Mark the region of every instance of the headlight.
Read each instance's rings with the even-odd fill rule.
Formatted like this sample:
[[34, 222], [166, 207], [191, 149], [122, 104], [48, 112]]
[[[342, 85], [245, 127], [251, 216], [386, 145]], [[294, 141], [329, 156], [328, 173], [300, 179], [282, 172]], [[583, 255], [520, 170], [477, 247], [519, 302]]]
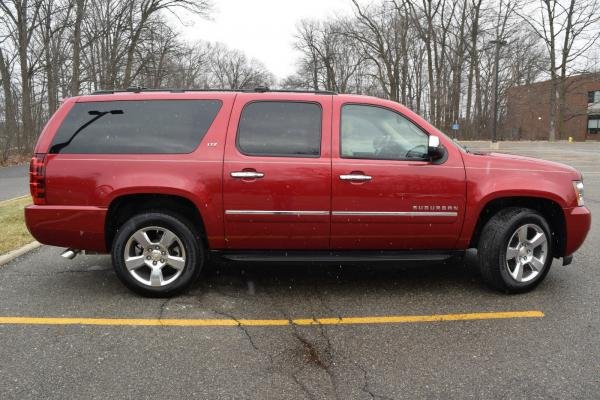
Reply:
[[575, 192], [575, 193], [577, 200], [577, 205], [580, 206], [584, 206], [584, 186], [582, 181], [573, 181], [573, 185]]

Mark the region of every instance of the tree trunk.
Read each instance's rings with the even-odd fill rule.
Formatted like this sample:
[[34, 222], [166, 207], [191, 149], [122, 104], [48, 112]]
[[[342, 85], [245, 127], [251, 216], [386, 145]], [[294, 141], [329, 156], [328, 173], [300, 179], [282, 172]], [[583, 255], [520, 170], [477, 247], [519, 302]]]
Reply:
[[474, 125], [471, 119], [473, 90], [473, 85], [475, 66], [479, 63], [478, 56], [477, 42], [479, 26], [479, 13], [482, 0], [479, 0], [473, 4], [474, 9], [474, 13], [470, 35], [471, 40], [470, 47], [470, 58], [467, 87], [466, 114], [466, 122], [470, 125], [468, 130], [472, 131]]
[[76, 11], [73, 35], [73, 57], [72, 61], [73, 65], [71, 84], [71, 96], [76, 96], [79, 94], [81, 81], [80, 76], [80, 61], [81, 39], [81, 27], [84, 15], [85, 0], [76, 0]]
[[45, 32], [43, 33], [44, 43], [44, 53], [45, 63], [44, 67], [46, 75], [47, 87], [48, 111], [50, 116], [54, 113], [58, 107], [58, 91], [56, 79], [56, 74], [54, 68], [54, 61], [52, 53], [52, 33], [51, 18], [52, 12], [50, 8], [46, 13], [44, 20], [44, 28]]
[[475, 110], [473, 119], [474, 123], [473, 125], [474, 129], [474, 137], [478, 139], [482, 137], [482, 133], [483, 125], [482, 123], [483, 119], [483, 103], [482, 96], [483, 98], [481, 79], [481, 74], [480, 67], [479, 63], [475, 63]]
[[22, 98], [22, 108], [21, 112], [22, 116], [22, 138], [24, 147], [19, 149], [20, 151], [25, 152], [29, 150], [28, 146], [32, 145], [34, 133], [34, 127], [32, 111], [30, 70], [28, 60], [28, 45], [26, 28], [24, 26], [20, 27], [21, 32], [19, 34], [19, 59], [21, 80]]
[[6, 139], [1, 156], [4, 163], [10, 154], [12, 142], [14, 137], [18, 137], [16, 116], [17, 114], [12, 91], [11, 82], [11, 77], [8, 62], [5, 58], [0, 47], [0, 79], [2, 83], [4, 99], [4, 115]]
[[550, 52], [550, 67], [551, 83], [550, 104], [549, 141], [555, 141], [556, 139], [557, 120], [559, 117], [557, 107], [560, 95], [558, 85], [556, 65], [556, 46], [554, 26], [554, 15], [553, 8], [554, 4], [551, 4], [551, 0], [545, 0], [544, 3], [546, 6], [549, 32], [548, 45]]

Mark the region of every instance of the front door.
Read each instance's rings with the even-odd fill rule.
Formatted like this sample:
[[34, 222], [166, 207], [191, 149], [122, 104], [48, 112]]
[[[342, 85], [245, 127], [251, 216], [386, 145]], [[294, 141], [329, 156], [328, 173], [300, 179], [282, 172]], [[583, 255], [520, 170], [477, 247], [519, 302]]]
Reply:
[[426, 160], [428, 132], [401, 113], [402, 108], [397, 108], [389, 102], [378, 104], [353, 104], [334, 99], [332, 154], [332, 236], [331, 241], [333, 250], [362, 249], [400, 250], [421, 249], [453, 249], [461, 229], [465, 206], [465, 174], [461, 154], [452, 146], [448, 146], [448, 158], [435, 163]]
[[331, 109], [332, 95], [291, 95], [271, 96], [266, 101], [262, 93], [242, 93], [237, 95], [228, 130], [223, 173], [225, 234], [227, 249], [329, 249], [330, 226], [331, 174], [330, 142], [331, 134]]

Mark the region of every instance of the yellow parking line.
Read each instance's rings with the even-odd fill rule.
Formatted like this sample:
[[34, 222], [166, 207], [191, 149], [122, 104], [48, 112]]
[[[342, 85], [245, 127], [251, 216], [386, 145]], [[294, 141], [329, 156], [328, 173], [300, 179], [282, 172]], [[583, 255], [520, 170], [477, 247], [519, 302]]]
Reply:
[[542, 318], [545, 314], [541, 311], [533, 310], [529, 311], [518, 311], [448, 314], [392, 316], [347, 317], [333, 318], [275, 319], [152, 319], [100, 318], [32, 317], [0, 317], [0, 325], [92, 325], [115, 326], [165, 326], [188, 327], [219, 327], [252, 326], [264, 327], [268, 326], [307, 325], [345, 325], [368, 324], [390, 324], [432, 322], [464, 321], [521, 318]]
[[305, 319], [297, 319], [291, 321], [298, 325], [310, 325], [314, 324], [327, 325], [373, 324], [388, 324], [407, 323], [430, 322], [465, 321], [495, 319], [526, 318], [539, 318], [544, 317], [544, 313], [540, 311], [514, 311], [510, 312], [495, 312], [473, 313], [449, 314], [420, 315], [408, 316], [391, 316], [357, 317], [329, 318]]

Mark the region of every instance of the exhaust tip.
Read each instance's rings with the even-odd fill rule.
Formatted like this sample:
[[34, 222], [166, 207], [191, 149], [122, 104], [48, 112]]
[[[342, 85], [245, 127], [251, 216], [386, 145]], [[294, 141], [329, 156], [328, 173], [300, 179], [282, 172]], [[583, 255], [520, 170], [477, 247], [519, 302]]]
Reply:
[[71, 260], [73, 259], [79, 254], [80, 250], [74, 249], [68, 249], [61, 253], [61, 257]]

